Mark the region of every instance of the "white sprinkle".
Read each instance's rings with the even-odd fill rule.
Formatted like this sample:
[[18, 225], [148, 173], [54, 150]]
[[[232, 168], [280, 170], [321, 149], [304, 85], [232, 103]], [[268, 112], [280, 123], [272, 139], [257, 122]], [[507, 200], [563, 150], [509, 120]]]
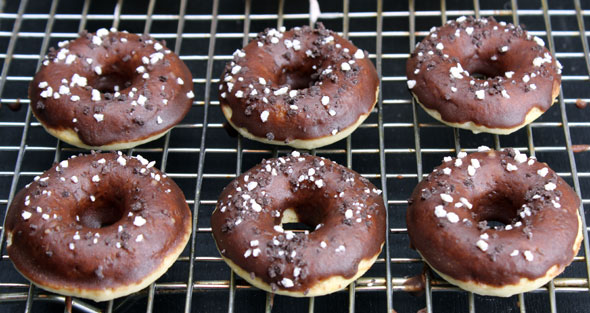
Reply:
[[64, 160], [60, 162], [59, 165], [63, 168], [68, 168], [69, 164], [68, 160]]
[[461, 159], [462, 158], [463, 158], [467, 156], [467, 153], [463, 151], [459, 152], [459, 154], [458, 152], [457, 157]]
[[77, 176], [73, 176], [70, 178], [73, 183], [78, 183], [79, 180], [78, 180]]
[[75, 248], [75, 244], [73, 243], [69, 243], [69, 248], [70, 250], [74, 250]]
[[482, 241], [481, 239], [476, 242], [476, 246], [481, 250], [485, 252], [486, 250], [487, 252], [488, 247], [488, 243], [483, 240]]
[[509, 49], [509, 47], [507, 46], [503, 46], [500, 48], [500, 52], [507, 52]]
[[505, 98], [509, 99], [510, 97], [506, 90], [502, 90], [501, 93], [501, 95]]
[[133, 223], [135, 226], [140, 227], [146, 224], [146, 219], [138, 215], [136, 215]]
[[235, 97], [238, 98], [243, 98], [244, 94], [242, 90], [238, 90], [237, 92], [236, 90]]
[[[187, 98], [191, 99], [194, 98], [194, 94], [192, 90], [186, 93], [187, 97]], [[228, 85], [229, 87], [229, 82]]]
[[70, 100], [75, 102], [80, 100], [80, 97], [77, 95], [72, 95], [70, 98]]
[[466, 198], [462, 197], [460, 198], [460, 202], [464, 205], [469, 209], [472, 209], [473, 206]]
[[442, 205], [437, 205], [435, 208], [434, 213], [436, 217], [442, 218], [446, 216], [447, 215], [447, 211], [444, 209]]
[[[261, 252], [260, 248], [257, 248], [253, 249], [252, 253], [253, 257], [257, 257], [259, 256]], [[293, 252], [295, 252], [294, 250]]]
[[283, 87], [273, 92], [275, 96], [277, 96], [287, 94], [287, 93], [289, 89], [290, 88], [286, 86], [284, 87]]
[[510, 256], [511, 256], [513, 257], [518, 255], [519, 254], [519, 250], [515, 250], [517, 249], [513, 250], [510, 254]]
[[148, 98], [143, 95], [139, 95], [137, 101], [138, 104], [142, 105], [142, 106], [146, 104], [147, 99]]
[[91, 202], [95, 202], [96, 199], [94, 195], [90, 195], [90, 197], [89, 197], [91, 201]]
[[102, 68], [100, 66], [96, 66], [95, 68], [94, 66], [94, 70], [97, 75], [102, 75]]
[[515, 72], [511, 71], [507, 71], [509, 72], [505, 72], [505, 77], [510, 78], [508, 79], [512, 78]]
[[458, 62], [456, 67], [452, 67], [449, 69], [451, 76], [457, 79], [462, 79], [463, 77], [462, 73], [464, 72], [464, 71], [460, 63], [459, 64]]
[[330, 100], [329, 96], [322, 96], [321, 101], [322, 104], [325, 105], [329, 104]]
[[474, 29], [473, 27], [467, 27], [465, 30], [468, 35], [471, 35], [473, 33]]
[[23, 211], [21, 215], [24, 220], [28, 220], [32, 215], [33, 214], [27, 211]]
[[408, 80], [407, 83], [407, 85], [409, 89], [413, 89], [415, 87], [416, 83], [416, 81], [414, 80]]
[[338, 253], [345, 252], [346, 249], [344, 245], [339, 245], [336, 250], [334, 251]]
[[455, 166], [458, 167], [462, 166], [462, 162], [463, 163], [461, 159], [456, 159], [454, 163]]
[[518, 163], [522, 163], [526, 162], [528, 158], [527, 158], [526, 154], [519, 153], [514, 156], [514, 158]]
[[145, 72], [145, 68], [144, 66], [140, 66], [136, 68], [136, 71], [139, 73], [143, 73]]
[[449, 212], [446, 217], [447, 217], [448, 221], [452, 223], [456, 223], [460, 220], [459, 219], [458, 215], [452, 212]]
[[94, 101], [100, 101], [101, 99], [101, 95], [99, 90], [95, 89], [93, 89], [92, 92], [91, 100]]
[[466, 16], [462, 16], [456, 19], [457, 24], [458, 23], [461, 23], [465, 21], [466, 20]]
[[479, 160], [475, 159], [471, 159], [471, 164], [475, 169], [480, 168], [480, 164]]
[[350, 219], [353, 217], [353, 211], [351, 209], [347, 209], [349, 210], [346, 210], [345, 214], [345, 218]]
[[[292, 98], [296, 97], [298, 93], [298, 91], [296, 90], [293, 90], [289, 91], [289, 96]], [[258, 92], [254, 89], [253, 89], [251, 94], [254, 95], [258, 94], [256, 93]]]
[[183, 82], [182, 78], [178, 77], [177, 80], [177, 84], [180, 85], [184, 85], [184, 80]]
[[320, 179], [315, 181], [315, 185], [319, 188], [321, 188], [325, 185], [324, 184], [323, 180]]
[[238, 73], [238, 71], [239, 73], [242, 67], [240, 65], [236, 65], [232, 68], [231, 73], [234, 75]]
[[162, 120], [161, 116], [158, 115], [156, 121], [157, 124], [162, 124], [163, 122], [163, 118]]
[[477, 90], [475, 93], [477, 98], [481, 100], [483, 100], [485, 97], [485, 90]]
[[42, 214], [42, 219], [47, 220], [51, 217], [47, 214]]
[[125, 166], [126, 164], [126, 159], [121, 155], [117, 158], [117, 162], [122, 166]]
[[443, 42], [439, 42], [436, 46], [436, 47], [438, 50], [442, 50], [444, 49], [444, 45], [441, 43]]
[[95, 182], [96, 183], [100, 181], [100, 177], [98, 175], [94, 175], [92, 178], [92, 182]]
[[250, 191], [256, 188], [258, 184], [256, 181], [252, 181], [248, 183], [247, 186], [248, 191]]
[[327, 243], [325, 241], [321, 241], [320, 246], [325, 249], [327, 247]]
[[284, 230], [281, 225], [275, 225], [273, 228], [275, 231], [283, 233], [281, 232], [284, 232]]
[[[284, 277], [281, 281], [282, 286], [285, 288], [290, 288], [294, 286], [294, 284], [292, 280], [288, 278]], [[275, 38], [277, 37], [272, 37]]]
[[555, 183], [551, 182], [548, 183], [544, 186], [545, 190], [550, 191], [555, 190], [557, 186], [556, 185]]
[[518, 170], [518, 168], [514, 165], [510, 163], [507, 163], [506, 170], [509, 172]]
[[471, 165], [469, 165], [468, 168], [468, 173], [470, 176], [474, 176], [476, 172], [476, 169]]
[[106, 162], [107, 161], [103, 158], [100, 159], [96, 162], [100, 164], [105, 164]]
[[535, 84], [530, 84], [529, 87], [531, 90], [536, 90], [536, 88], [537, 88]]
[[447, 167], [448, 168], [444, 168], [443, 171], [443, 173], [446, 175], [450, 175], [452, 171], [451, 169]]
[[489, 239], [489, 235], [486, 233], [482, 234], [480, 236], [481, 239], [487, 240]]
[[346, 63], [348, 62], [344, 62], [342, 63], [341, 64], [341, 70], [346, 72], [347, 71], [351, 70], [350, 64]]
[[527, 74], [525, 74], [522, 79], [524, 81], [522, 82], [528, 83], [526, 82], [530, 81], [530, 76]]
[[266, 111], [264, 111], [260, 114], [260, 118], [263, 123], [267, 121], [269, 116], [269, 112], [265, 110]]
[[457, 88], [455, 87], [451, 87], [451, 91], [454, 93], [457, 92]]
[[533, 39], [539, 46], [545, 46], [545, 42], [543, 41], [544, 40], [536, 36], [534, 36]]
[[530, 262], [534, 260], [534, 256], [532, 252], [528, 250], [525, 250], [523, 254], [524, 254], [525, 259]]
[[244, 254], [244, 258], [248, 258], [252, 253], [252, 250], [251, 249], [247, 249]]
[[59, 91], [58, 92], [63, 95], [71, 93], [70, 92], [70, 88], [66, 86], [63, 85], [59, 87]]
[[479, 146], [477, 149], [478, 152], [483, 152], [490, 151], [490, 148], [488, 146], [482, 145], [483, 146]]
[[76, 59], [77, 58], [76, 55], [70, 54], [68, 55], [67, 56], [65, 60], [65, 64], [69, 65], [73, 63]]
[[359, 49], [355, 52], [354, 57], [354, 58], [359, 59], [363, 59], [365, 56], [364, 52], [361, 50]]
[[537, 171], [538, 175], [542, 176], [540, 177], [545, 177], [548, 173], [548, 168], [546, 167], [543, 168]]
[[440, 195], [441, 199], [446, 202], [450, 203], [453, 202], [453, 198], [452, 196], [448, 194], [443, 193], [441, 194]]
[[452, 161], [452, 157], [448, 156], [446, 156], [443, 158], [443, 162], [448, 162]]

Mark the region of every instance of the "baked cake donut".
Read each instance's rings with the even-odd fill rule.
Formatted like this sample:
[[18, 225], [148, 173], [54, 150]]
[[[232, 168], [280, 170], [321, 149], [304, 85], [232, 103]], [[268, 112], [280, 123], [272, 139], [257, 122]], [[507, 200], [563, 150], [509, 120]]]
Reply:
[[36, 178], [16, 195], [9, 208], [6, 219], [7, 252], [16, 269], [31, 282], [43, 289], [65, 295], [104, 301], [130, 294], [146, 287], [166, 272], [183, 250], [190, 237], [191, 229], [191, 214], [182, 192], [172, 180], [153, 167], [155, 162], [149, 162], [140, 156], [130, 157], [115, 153], [78, 156], [62, 161]]
[[272, 29], [268, 29], [243, 48], [234, 53], [232, 62], [228, 63], [221, 77], [219, 89], [220, 106], [228, 122], [243, 136], [250, 139], [277, 145], [288, 145], [295, 148], [310, 149], [327, 145], [347, 137], [365, 120], [372, 110], [377, 100], [379, 81], [376, 71], [366, 52], [354, 46], [351, 42], [324, 28], [322, 24], [318, 23], [318, 29], [313, 29], [308, 26], [296, 27], [289, 31]]
[[32, 110], [35, 116], [50, 134], [74, 146], [90, 149], [113, 150], [130, 148], [157, 139], [182, 120], [189, 110], [194, 97], [191, 72], [179, 57], [161, 43], [145, 35], [141, 36], [124, 32], [109, 31], [103, 28], [98, 30], [96, 34], [84, 33], [76, 40], [61, 42], [58, 50], [51, 50], [29, 87], [29, 96]]
[[[268, 160], [242, 174], [223, 190], [211, 219], [212, 232], [222, 257], [237, 274], [256, 287], [274, 293], [298, 297], [324, 295], [344, 288], [367, 271], [377, 258], [385, 241], [386, 227], [386, 212], [380, 190], [356, 172], [323, 158], [300, 154], [295, 151], [291, 155]], [[283, 223], [300, 222], [312, 227], [313, 231], [295, 232], [283, 229]]]
[[568, 184], [545, 164], [511, 149], [500, 152], [482, 147], [481, 152], [469, 154], [460, 151], [457, 158], [446, 157], [443, 163], [417, 185], [410, 199], [407, 214], [407, 226], [411, 244], [431, 267], [445, 280], [464, 289], [480, 294], [506, 297], [539, 288], [561, 273], [572, 261], [579, 249], [583, 238], [582, 223], [578, 210], [581, 200]]
[[450, 126], [472, 130], [474, 133], [485, 132], [497, 134], [509, 134], [530, 123], [550, 108], [559, 93], [561, 77], [561, 65], [548, 51], [543, 40], [526, 32], [519, 26], [496, 21], [492, 18], [475, 19], [463, 16], [454, 21], [450, 21], [442, 27], [433, 27], [430, 33], [416, 48], [407, 62], [406, 69], [408, 87], [420, 105], [434, 118]]

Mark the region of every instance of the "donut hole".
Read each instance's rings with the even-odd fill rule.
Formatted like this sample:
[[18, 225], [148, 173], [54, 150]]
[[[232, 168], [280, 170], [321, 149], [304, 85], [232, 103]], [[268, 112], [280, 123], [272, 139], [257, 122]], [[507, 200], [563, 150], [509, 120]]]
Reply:
[[475, 202], [472, 210], [475, 216], [476, 222], [481, 223], [485, 221], [487, 226], [492, 227], [502, 227], [506, 225], [511, 224], [518, 215], [517, 213], [522, 204], [522, 200], [512, 194], [508, 194], [500, 192], [494, 190], [490, 192], [476, 201]]
[[104, 228], [115, 224], [123, 218], [125, 211], [122, 198], [116, 197], [111, 197], [99, 197], [93, 202], [89, 201], [77, 210], [77, 215], [79, 218], [79, 223], [85, 227], [95, 229]]
[[470, 76], [476, 79], [485, 80], [489, 78], [504, 77], [505, 73], [504, 69], [496, 63], [494, 63], [479, 59], [475, 60], [466, 61], [464, 65], [465, 70], [469, 72]]
[[101, 75], [96, 74], [91, 78], [89, 80], [89, 85], [103, 93], [113, 93], [127, 88], [131, 86], [138, 75], [132, 67], [131, 64], [127, 64], [122, 62], [116, 62], [107, 66], [103, 66]]
[[313, 68], [309, 66], [299, 66], [295, 67], [284, 67], [282, 68], [278, 78], [278, 85], [283, 85], [288, 84], [292, 90], [299, 90], [306, 89], [312, 86], [319, 80], [319, 76], [317, 72]]
[[[320, 221], [315, 219], [313, 215], [306, 212], [311, 212], [311, 209], [299, 208], [290, 208], [283, 211], [280, 222], [281, 227], [285, 230], [288, 230], [296, 232], [302, 232], [306, 231], [313, 232], [316, 228]], [[304, 217], [308, 217], [305, 220]]]

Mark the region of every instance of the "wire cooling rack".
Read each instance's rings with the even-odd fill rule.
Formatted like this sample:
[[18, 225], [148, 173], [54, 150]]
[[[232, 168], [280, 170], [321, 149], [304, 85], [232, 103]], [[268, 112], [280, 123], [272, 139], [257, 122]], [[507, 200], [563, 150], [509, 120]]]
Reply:
[[[220, 258], [211, 236], [209, 218], [221, 189], [241, 172], [266, 158], [287, 153], [288, 149], [272, 147], [229, 135], [224, 128], [216, 94], [218, 77], [232, 52], [267, 27], [291, 27], [309, 23], [309, 8], [303, 1], [200, 1], [174, 0], [126, 1], [120, 0], [44, 1], [12, 0], [2, 4], [0, 15], [0, 105], [0, 212], [3, 216], [15, 193], [54, 162], [83, 151], [59, 142], [45, 132], [28, 109], [27, 87], [48, 49], [59, 41], [76, 38], [79, 31], [111, 26], [137, 33], [147, 33], [166, 42], [192, 70], [196, 98], [187, 118], [162, 139], [125, 152], [158, 160], [158, 166], [177, 182], [185, 193], [194, 218], [192, 239], [179, 259], [165, 275], [144, 291], [115, 301], [100, 303], [78, 299], [71, 300], [74, 311], [89, 312], [271, 312], [342, 312], [415, 312], [422, 309], [426, 312], [587, 312], [590, 307], [590, 262], [588, 258], [588, 229], [584, 223], [584, 242], [580, 253], [562, 275], [538, 290], [509, 298], [482, 297], [457, 289], [427, 271], [423, 295], [412, 295], [421, 289], [406, 279], [422, 273], [423, 263], [410, 247], [405, 226], [406, 201], [418, 180], [439, 164], [443, 156], [485, 145], [497, 148], [514, 147], [544, 160], [573, 186], [586, 207], [590, 202], [590, 160], [587, 152], [577, 152], [590, 147], [590, 112], [576, 108], [577, 99], [589, 101], [590, 58], [585, 27], [590, 17], [590, 4], [586, 1], [583, 8], [579, 0], [443, 1], [323, 1], [320, 21], [368, 51], [381, 77], [381, 92], [377, 107], [366, 122], [346, 140], [311, 152], [334, 160], [353, 168], [382, 188], [388, 207], [388, 235], [385, 249], [371, 270], [345, 290], [328, 296], [301, 299], [270, 295], [250, 286], [234, 275]], [[411, 98], [405, 87], [405, 62], [414, 46], [434, 26], [462, 15], [493, 16], [500, 20], [524, 24], [531, 33], [544, 38], [552, 52], [563, 64], [562, 90], [556, 104], [537, 121], [510, 136], [476, 135], [444, 126], [430, 118]], [[66, 298], [33, 287], [15, 271], [6, 254], [2, 240], [0, 267], [0, 312], [44, 312], [65, 310]], [[20, 104], [22, 108], [14, 112], [7, 109]], [[588, 218], [581, 206], [582, 217]]]

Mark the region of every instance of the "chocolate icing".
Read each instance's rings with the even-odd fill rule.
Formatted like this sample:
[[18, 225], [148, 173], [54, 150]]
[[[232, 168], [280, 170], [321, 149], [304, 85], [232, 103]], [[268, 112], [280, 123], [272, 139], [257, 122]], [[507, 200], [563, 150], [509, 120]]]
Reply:
[[234, 125], [245, 128], [255, 136], [287, 142], [296, 139], [312, 139], [333, 135], [357, 122], [360, 116], [369, 113], [374, 107], [379, 80], [374, 66], [368, 58], [368, 53], [357, 48], [350, 42], [318, 23], [318, 29], [313, 29], [308, 26], [294, 28], [286, 32], [268, 29], [241, 50], [236, 50], [233, 61], [228, 63], [222, 76], [219, 94], [220, 106], [230, 106], [233, 112], [231, 120]]
[[16, 195], [7, 213], [6, 228], [11, 244], [7, 246], [8, 255], [20, 273], [36, 284], [54, 289], [69, 289], [102, 290], [130, 285], [140, 281], [159, 267], [168, 254], [185, 244], [184, 238], [191, 228], [191, 214], [182, 192], [173, 181], [153, 167], [153, 163], [140, 157], [134, 158], [112, 153], [80, 156], [63, 161], [45, 172]]
[[[251, 275], [260, 278], [274, 289], [305, 292], [321, 280], [338, 275], [349, 278], [357, 274], [359, 262], [364, 259], [370, 259], [379, 253], [384, 240], [386, 226], [384, 205], [380, 190], [357, 173], [326, 159], [307, 155], [303, 156], [295, 152], [290, 156], [267, 160], [244, 173], [223, 190], [211, 219], [212, 232], [221, 253]], [[300, 221], [317, 228], [310, 233], [285, 231], [279, 227], [284, 211], [293, 207]]]
[[[559, 273], [572, 261], [579, 247], [574, 247], [580, 229], [578, 218], [579, 199], [570, 186], [544, 163], [538, 162], [514, 150], [476, 152], [466, 156], [463, 152], [456, 158], [447, 157], [442, 165], [438, 167], [414, 189], [407, 212], [407, 225], [411, 243], [436, 270], [460, 281], [480, 283], [498, 287], [518, 283], [521, 278], [535, 279], [544, 276], [552, 266], [557, 265]], [[489, 221], [500, 221], [504, 226], [490, 226]]]
[[99, 146], [122, 142], [142, 140], [164, 132], [181, 121], [191, 107], [193, 92], [191, 73], [184, 63], [162, 43], [155, 40], [148, 36], [139, 36], [125, 32], [110, 32], [102, 28], [96, 34], [84, 33], [78, 39], [68, 42], [62, 42], [58, 50], [51, 50], [39, 71], [35, 76], [29, 87], [29, 96], [34, 114], [45, 127], [58, 130], [70, 129], [76, 132], [82, 141], [89, 146]]
[[[557, 60], [552, 57], [540, 38], [531, 36], [519, 26], [496, 21], [492, 18], [477, 19], [461, 17], [455, 21], [450, 21], [442, 27], [433, 28], [428, 36], [418, 45], [406, 63], [406, 73], [409, 87], [415, 96], [426, 108], [435, 110], [441, 114], [442, 120], [452, 123], [463, 123], [470, 122], [490, 128], [512, 128], [524, 123], [526, 114], [533, 108], [537, 108], [543, 112], [550, 108], [559, 89], [561, 78], [561, 66]], [[485, 79], [474, 78], [473, 73], [486, 75]]]

